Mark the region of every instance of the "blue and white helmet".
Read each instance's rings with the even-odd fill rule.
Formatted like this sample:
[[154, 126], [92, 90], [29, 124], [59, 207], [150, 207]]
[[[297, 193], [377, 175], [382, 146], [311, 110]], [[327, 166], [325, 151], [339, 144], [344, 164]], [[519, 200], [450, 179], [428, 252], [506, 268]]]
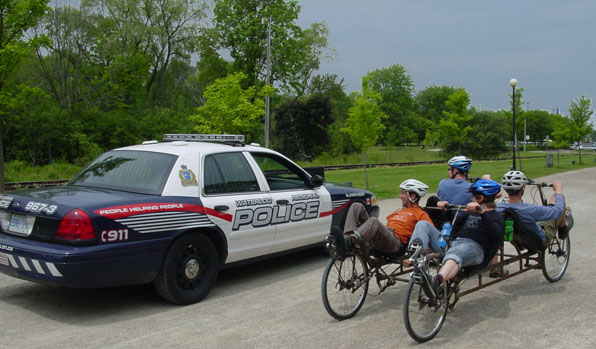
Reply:
[[488, 179], [480, 179], [472, 184], [467, 191], [470, 192], [480, 194], [484, 196], [492, 196], [497, 194], [500, 192], [501, 186], [498, 182]]
[[464, 156], [456, 156], [452, 158], [448, 161], [448, 165], [453, 167], [459, 170], [464, 172], [468, 172], [470, 169], [472, 164], [472, 160]]

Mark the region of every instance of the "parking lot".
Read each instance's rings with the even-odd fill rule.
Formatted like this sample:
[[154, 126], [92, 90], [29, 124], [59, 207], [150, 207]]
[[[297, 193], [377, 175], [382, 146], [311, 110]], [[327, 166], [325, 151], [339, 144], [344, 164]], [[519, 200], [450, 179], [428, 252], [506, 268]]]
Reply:
[[[175, 306], [163, 302], [148, 285], [90, 290], [71, 290], [40, 285], [0, 275], [0, 313], [3, 319], [0, 347], [191, 347], [195, 348], [360, 347], [457, 347], [592, 348], [596, 346], [593, 327], [596, 322], [596, 278], [593, 271], [595, 263], [594, 220], [596, 168], [546, 176], [545, 181], [562, 180], [567, 201], [574, 211], [575, 225], [571, 233], [571, 259], [568, 271], [560, 282], [551, 284], [545, 280], [540, 270], [531, 271], [462, 298], [453, 311], [449, 314], [441, 331], [432, 342], [419, 345], [409, 337], [403, 325], [402, 305], [406, 284], [394, 286], [381, 295], [368, 297], [362, 309], [354, 318], [340, 322], [329, 317], [322, 305], [320, 291], [321, 276], [328, 257], [320, 250], [305, 251], [223, 271], [210, 295], [202, 302], [188, 306]], [[381, 201], [382, 218], [400, 204], [398, 200]]]

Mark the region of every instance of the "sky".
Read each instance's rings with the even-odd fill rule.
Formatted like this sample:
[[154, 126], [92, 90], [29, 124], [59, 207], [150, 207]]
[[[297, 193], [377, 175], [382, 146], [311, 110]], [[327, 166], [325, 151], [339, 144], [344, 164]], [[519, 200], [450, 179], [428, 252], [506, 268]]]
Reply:
[[511, 77], [518, 80], [518, 87], [524, 87], [524, 108], [549, 110], [566, 114], [571, 101], [581, 95], [594, 99], [596, 94], [596, 0], [502, 0], [498, 1], [470, 0], [443, 1], [437, 0], [298, 0], [301, 7], [298, 23], [304, 28], [314, 22], [324, 22], [329, 30], [329, 44], [336, 52], [336, 60], [323, 62], [317, 74], [335, 74], [344, 79], [348, 92], [360, 89], [361, 79], [367, 72], [399, 63], [407, 69], [418, 91], [430, 86], [443, 86], [463, 87], [470, 93], [471, 105], [484, 109], [509, 109], [512, 90], [509, 84]]

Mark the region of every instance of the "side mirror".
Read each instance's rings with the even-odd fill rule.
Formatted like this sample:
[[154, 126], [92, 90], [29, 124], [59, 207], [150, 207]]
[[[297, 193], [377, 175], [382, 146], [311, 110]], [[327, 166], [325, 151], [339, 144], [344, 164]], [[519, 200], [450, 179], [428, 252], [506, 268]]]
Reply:
[[319, 175], [315, 175], [311, 177], [311, 184], [314, 188], [322, 186], [324, 181], [323, 177]]

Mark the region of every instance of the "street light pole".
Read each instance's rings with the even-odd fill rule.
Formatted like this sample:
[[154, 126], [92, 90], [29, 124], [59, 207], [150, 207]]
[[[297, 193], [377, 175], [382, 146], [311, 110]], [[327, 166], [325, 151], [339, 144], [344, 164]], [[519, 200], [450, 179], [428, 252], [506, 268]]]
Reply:
[[512, 108], [513, 130], [513, 163], [511, 169], [514, 170], [516, 169], [516, 158], [517, 144], [516, 125], [516, 121], [515, 106], [516, 102], [515, 95], [515, 89], [518, 83], [518, 81], [514, 78], [509, 81], [509, 85], [511, 86], [513, 90], [512, 99]]

